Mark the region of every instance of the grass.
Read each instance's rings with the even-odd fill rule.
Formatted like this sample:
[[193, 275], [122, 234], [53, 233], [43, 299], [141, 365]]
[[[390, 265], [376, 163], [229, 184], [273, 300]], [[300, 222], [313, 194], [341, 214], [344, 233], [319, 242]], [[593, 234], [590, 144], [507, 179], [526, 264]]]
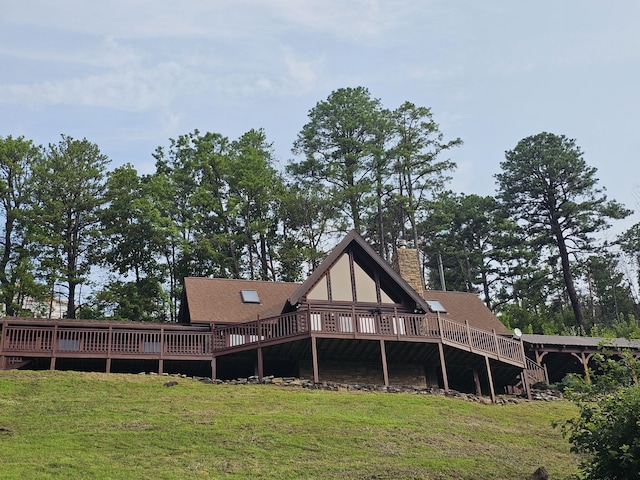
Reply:
[[47, 371], [37, 372], [0, 371], [0, 479], [173, 479], [200, 478], [242, 479], [246, 478], [409, 479], [501, 479], [524, 478], [543, 465], [553, 478], [567, 478], [577, 472], [575, 457], [569, 451], [569, 446], [550, 422], [569, 418], [576, 413], [570, 402], [530, 402], [513, 405], [484, 405], [438, 396], [309, 390], [269, 385], [210, 385], [189, 379], [178, 379], [178, 386], [164, 387], [166, 377]]

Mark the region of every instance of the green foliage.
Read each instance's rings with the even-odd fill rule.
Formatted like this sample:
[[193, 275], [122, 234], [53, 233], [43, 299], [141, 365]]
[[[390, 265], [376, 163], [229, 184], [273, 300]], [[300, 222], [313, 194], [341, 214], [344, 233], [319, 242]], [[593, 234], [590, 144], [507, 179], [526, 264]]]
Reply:
[[67, 318], [76, 318], [76, 287], [86, 281], [96, 258], [101, 255], [100, 209], [105, 202], [106, 172], [109, 159], [99, 151], [99, 147], [85, 139], [79, 141], [62, 134], [59, 144], [50, 144], [44, 156], [33, 165], [33, 182], [39, 187], [34, 190], [34, 202], [28, 212], [27, 238], [38, 249], [40, 268], [52, 290], [56, 283], [61, 282], [66, 285], [68, 302]]
[[587, 165], [583, 158], [583, 153], [573, 140], [564, 136], [544, 132], [519, 141], [513, 150], [505, 152], [505, 161], [501, 163], [502, 173], [496, 175], [499, 187], [498, 196], [510, 213], [513, 219], [523, 225], [529, 246], [551, 259], [558, 257], [565, 287], [573, 309], [577, 327], [584, 331], [586, 326], [575, 284], [575, 266], [570, 259], [594, 250], [593, 234], [607, 228], [609, 219], [625, 218], [630, 212], [614, 201], [608, 201], [602, 190], [597, 187], [596, 169]]
[[633, 315], [626, 315], [622, 314], [619, 319], [617, 319], [605, 325], [601, 325], [597, 324], [592, 326], [589, 332], [590, 336], [596, 337], [617, 338], [640, 339], [640, 326]]
[[135, 282], [128, 282], [114, 281], [96, 295], [97, 311], [106, 316], [117, 320], [144, 321], [148, 322], [152, 321], [159, 322], [167, 321], [167, 299], [158, 280], [152, 277], [148, 277]]
[[346, 230], [353, 228], [361, 232], [361, 218], [365, 209], [366, 199], [372, 188], [372, 180], [369, 174], [373, 160], [380, 150], [384, 140], [379, 133], [384, 129], [385, 115], [381, 107], [380, 100], [371, 98], [369, 91], [363, 87], [337, 89], [324, 101], [318, 102], [309, 113], [309, 121], [300, 132], [294, 144], [294, 153], [302, 154], [305, 158], [299, 162], [291, 162], [286, 169], [298, 180], [305, 183], [320, 183], [326, 186], [325, 194], [334, 201], [334, 206], [341, 214], [341, 218], [334, 219], [339, 229]]
[[605, 352], [596, 356], [599, 374], [592, 376], [592, 384], [585, 381], [574, 383], [573, 388], [564, 391], [579, 407], [579, 416], [566, 422], [562, 426], [563, 433], [572, 444], [572, 450], [582, 456], [581, 467], [587, 480], [627, 480], [640, 479], [640, 387], [638, 380], [640, 373], [640, 362], [628, 352]]
[[[445, 156], [462, 141], [444, 139], [430, 109], [407, 102], [389, 111], [363, 87], [337, 89], [313, 108], [293, 147], [299, 156], [280, 171], [264, 130], [250, 130], [234, 140], [217, 133], [195, 131], [169, 140], [169, 145], [155, 150], [156, 169], [144, 176], [127, 164], [106, 174], [107, 158], [88, 140], [78, 141], [63, 135], [61, 141], [45, 150], [22, 138], [0, 138], [0, 301], [9, 315], [46, 314], [51, 296], [69, 296], [69, 315], [105, 316], [155, 320], [167, 317], [175, 322], [184, 276], [301, 281], [320, 263], [339, 234], [354, 227], [389, 262], [400, 237], [420, 250], [429, 287], [440, 288], [440, 265], [448, 289], [475, 292], [509, 325], [541, 334], [588, 333], [604, 336], [637, 336], [640, 311], [633, 287], [620, 268], [621, 257], [637, 270], [640, 248], [640, 226], [631, 227], [616, 243], [628, 257], [617, 256], [609, 244], [599, 248], [593, 236], [608, 226], [609, 220], [624, 217], [628, 212], [615, 202], [607, 201], [575, 141], [548, 132], [526, 138], [505, 155], [496, 198], [443, 192], [454, 163]], [[96, 265], [106, 270], [104, 283], [94, 290], [92, 304], [75, 305], [78, 290], [87, 284]], [[157, 303], [144, 300], [145, 291], [156, 292]]]
[[566, 320], [566, 315], [571, 313], [564, 310], [558, 311], [551, 307], [543, 306], [536, 311], [532, 309], [523, 307], [513, 304], [506, 304], [501, 307], [499, 317], [501, 321], [512, 329], [519, 328], [525, 333], [531, 333], [547, 335], [574, 335], [577, 333], [571, 330], [571, 322]]
[[503, 210], [493, 197], [483, 197], [476, 195], [457, 195], [452, 192], [446, 192], [429, 203], [429, 215], [419, 226], [419, 232], [423, 240], [423, 250], [426, 256], [431, 288], [438, 288], [441, 282], [438, 261], [442, 260], [447, 289], [459, 291], [481, 292], [489, 308], [493, 308], [497, 301], [499, 280], [503, 273], [501, 267], [504, 263], [506, 249], [515, 227], [507, 218]]
[[43, 293], [35, 280], [34, 264], [31, 260], [31, 253], [27, 250], [24, 239], [24, 233], [27, 223], [23, 212], [29, 207], [32, 197], [32, 166], [42, 158], [42, 149], [22, 137], [15, 138], [9, 136], [5, 138], [0, 137], [0, 216], [2, 220], [0, 227], [0, 295], [6, 316], [25, 314], [24, 304], [25, 297], [38, 300]]

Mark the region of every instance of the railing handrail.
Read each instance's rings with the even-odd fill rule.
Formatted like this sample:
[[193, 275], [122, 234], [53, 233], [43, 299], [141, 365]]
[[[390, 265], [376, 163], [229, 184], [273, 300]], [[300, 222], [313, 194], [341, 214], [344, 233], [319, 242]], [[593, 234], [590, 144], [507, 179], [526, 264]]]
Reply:
[[469, 347], [475, 351], [479, 351], [485, 353], [495, 355], [499, 358], [504, 358], [525, 364], [525, 357], [522, 351], [521, 341], [502, 336], [498, 336], [493, 332], [470, 326], [468, 322], [462, 323], [448, 319], [441, 319], [442, 328], [441, 333], [442, 338], [457, 344]]

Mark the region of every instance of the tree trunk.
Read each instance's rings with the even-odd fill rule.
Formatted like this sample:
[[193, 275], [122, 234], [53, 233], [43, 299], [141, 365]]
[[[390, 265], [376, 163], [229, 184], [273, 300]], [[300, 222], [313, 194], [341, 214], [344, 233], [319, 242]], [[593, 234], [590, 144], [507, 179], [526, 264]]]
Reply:
[[583, 313], [581, 308], [573, 279], [569, 260], [569, 256], [565, 240], [561, 232], [560, 226], [555, 218], [552, 218], [551, 223], [552, 229], [556, 238], [559, 250], [563, 272], [563, 276], [566, 288], [572, 307], [577, 325], [582, 335], [586, 332]]

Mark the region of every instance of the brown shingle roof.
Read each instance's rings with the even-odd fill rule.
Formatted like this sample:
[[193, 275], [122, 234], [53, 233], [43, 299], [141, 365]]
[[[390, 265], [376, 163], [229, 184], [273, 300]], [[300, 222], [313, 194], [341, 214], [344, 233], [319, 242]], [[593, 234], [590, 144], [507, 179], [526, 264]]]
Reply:
[[[248, 280], [187, 277], [184, 284], [191, 322], [196, 323], [237, 323], [255, 320], [259, 317], [265, 318], [281, 314], [286, 303], [286, 299], [299, 287], [299, 283], [256, 281]], [[259, 294], [260, 304], [242, 303], [241, 290], [254, 290]]]
[[503, 334], [507, 335], [511, 333], [489, 309], [476, 294], [465, 292], [457, 292], [434, 290], [424, 290], [424, 297], [426, 301], [435, 300], [440, 302], [447, 312], [439, 315], [443, 318], [447, 318], [459, 322], [469, 321], [470, 326], [489, 331], [495, 330], [497, 334]]

